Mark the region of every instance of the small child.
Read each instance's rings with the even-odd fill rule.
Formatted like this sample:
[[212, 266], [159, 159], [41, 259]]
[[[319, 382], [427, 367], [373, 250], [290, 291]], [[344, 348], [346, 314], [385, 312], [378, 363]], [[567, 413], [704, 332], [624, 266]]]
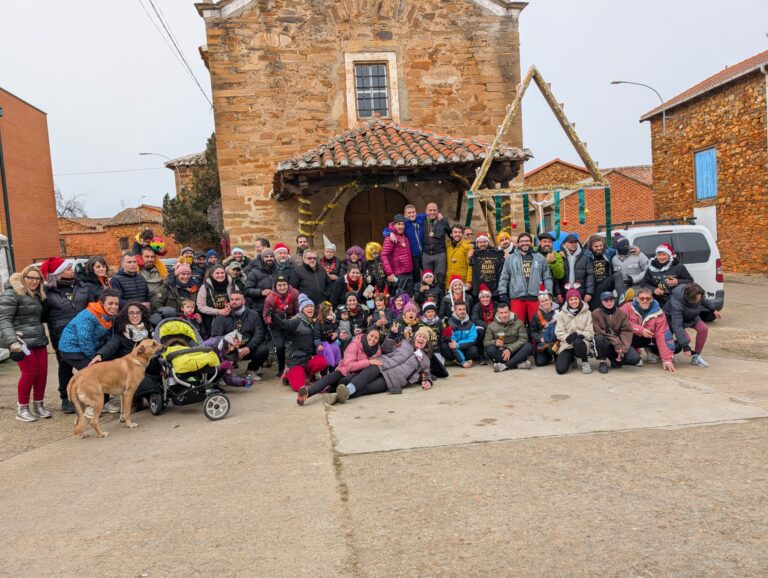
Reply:
[[369, 317], [368, 325], [375, 325], [380, 332], [382, 341], [387, 334], [392, 320], [391, 313], [387, 308], [388, 302], [388, 297], [384, 294], [376, 294], [373, 300], [374, 306]]
[[532, 319], [529, 328], [530, 337], [535, 346], [534, 361], [537, 366], [544, 366], [553, 361], [558, 352], [558, 341], [555, 334], [558, 312], [554, 303], [551, 295], [545, 291], [539, 293], [539, 307]]
[[235, 330], [223, 336], [214, 337], [204, 342], [204, 345], [213, 348], [217, 354], [221, 362], [218, 368], [224, 375], [223, 380], [225, 385], [233, 387], [243, 387], [246, 389], [251, 389], [253, 384], [253, 376], [249, 373], [244, 377], [235, 374], [233, 369], [237, 367], [238, 351], [242, 342], [242, 335]]
[[339, 319], [338, 322], [338, 331], [340, 339], [347, 340], [351, 339], [352, 335], [352, 331], [350, 318], [349, 313], [345, 306], [342, 306], [337, 309]]
[[332, 304], [326, 301], [322, 303], [318, 309], [315, 323], [321, 338], [323, 347], [322, 354], [326, 361], [328, 366], [328, 370], [333, 371], [341, 360], [341, 350], [339, 342], [339, 324], [333, 310]]
[[195, 300], [183, 298], [180, 302], [180, 317], [181, 317], [194, 325], [198, 333], [202, 334], [202, 319], [200, 314], [196, 312], [196, 304]]

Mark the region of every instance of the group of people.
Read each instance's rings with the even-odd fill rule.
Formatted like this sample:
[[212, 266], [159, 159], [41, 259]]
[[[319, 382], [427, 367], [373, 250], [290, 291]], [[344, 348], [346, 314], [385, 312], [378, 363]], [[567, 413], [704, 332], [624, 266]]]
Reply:
[[[227, 384], [248, 386], [261, 379], [264, 367], [276, 366], [277, 376], [296, 392], [299, 405], [316, 393], [325, 393], [328, 403], [342, 403], [357, 396], [383, 392], [398, 393], [410, 383], [429, 390], [435, 378], [446, 378], [451, 365], [469, 368], [490, 363], [496, 372], [553, 364], [558, 375], [568, 372], [574, 365], [591, 374], [590, 356], [595, 356], [600, 374], [625, 365], [639, 365], [661, 361], [665, 370], [675, 372], [673, 355], [683, 351], [697, 367], [709, 366], [701, 355], [708, 335], [702, 311], [720, 317], [669, 245], [660, 245], [650, 260], [620, 235], [609, 249], [603, 236], [593, 235], [583, 245], [576, 234], [567, 235], [557, 251], [553, 235], [500, 232], [492, 245], [490, 236], [448, 222], [433, 202], [422, 213], [410, 204], [382, 231], [381, 238], [338, 254], [335, 246], [325, 235], [322, 253], [312, 248], [306, 235], [297, 236], [293, 252], [285, 243], [258, 238], [252, 256], [236, 246], [223, 261], [214, 249], [203, 252], [185, 246], [172, 269], [162, 264], [152, 230], [139, 232], [132, 251], [125, 253], [113, 277], [103, 257], [92, 257], [82, 272], [76, 272], [71, 261], [51, 257], [40, 267], [29, 266], [11, 277], [0, 299], [0, 346], [13, 348], [20, 367], [17, 420], [30, 421], [51, 415], [43, 403], [47, 370], [47, 331], [56, 354], [62, 411], [74, 411], [65, 391], [73, 372], [91, 364], [125, 355], [162, 320], [178, 316], [193, 324], [207, 341], [246, 366], [247, 376], [239, 380], [229, 371]], [[105, 411], [119, 411], [119, 400], [109, 400]], [[686, 332], [692, 328], [697, 334], [694, 342]]]

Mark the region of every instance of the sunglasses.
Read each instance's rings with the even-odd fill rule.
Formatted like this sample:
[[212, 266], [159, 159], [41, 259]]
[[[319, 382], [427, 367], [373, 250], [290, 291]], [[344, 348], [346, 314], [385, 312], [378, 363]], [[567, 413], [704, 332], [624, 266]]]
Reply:
[[306, 257], [306, 260], [312, 261], [316, 261], [318, 259], [315, 257]]
[[652, 301], [652, 297], [637, 297], [637, 300], [641, 302], [647, 302]]

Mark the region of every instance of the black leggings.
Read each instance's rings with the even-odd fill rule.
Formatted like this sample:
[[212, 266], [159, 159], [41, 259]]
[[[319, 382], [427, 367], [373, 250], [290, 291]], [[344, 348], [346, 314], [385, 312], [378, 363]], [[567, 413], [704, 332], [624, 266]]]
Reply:
[[373, 394], [384, 393], [388, 391], [388, 388], [379, 367], [375, 365], [371, 365], [360, 372], [351, 380], [355, 387], [355, 392], [350, 395], [350, 398]]
[[340, 384], [346, 384], [350, 382], [356, 374], [351, 374], [344, 376], [339, 370], [334, 370], [324, 376], [319, 380], [309, 386], [308, 391], [308, 395], [311, 396], [321, 392], [327, 388], [335, 390], [336, 386]]
[[58, 382], [59, 380], [58, 390], [61, 400], [68, 400], [67, 387], [73, 375], [74, 367], [62, 358], [58, 350], [56, 350], [55, 354], [58, 364]]
[[555, 362], [555, 367], [557, 374], [564, 374], [568, 372], [573, 361], [577, 358], [584, 362], [588, 362], [588, 344], [579, 336], [572, 344], [572, 348], [567, 349], [559, 352]]
[[595, 336], [595, 341], [596, 356], [599, 362], [609, 360], [612, 365], [620, 367], [622, 364], [631, 365], [637, 365], [640, 360], [640, 355], [632, 346], [626, 351], [621, 361], [617, 361], [617, 354], [614, 345], [610, 342], [606, 336]]
[[545, 366], [552, 362], [555, 356], [551, 348], [545, 348], [547, 349], [536, 350], [534, 354], [534, 361], [536, 366], [540, 367]]
[[270, 330], [278, 364], [278, 374], [280, 377], [285, 369], [286, 361], [286, 353], [285, 338], [281, 331], [270, 325]]

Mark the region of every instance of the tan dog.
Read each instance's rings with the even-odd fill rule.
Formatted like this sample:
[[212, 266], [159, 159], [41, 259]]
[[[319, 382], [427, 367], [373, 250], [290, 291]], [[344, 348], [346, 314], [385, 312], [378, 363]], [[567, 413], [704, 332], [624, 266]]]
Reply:
[[129, 428], [134, 428], [139, 425], [131, 421], [130, 413], [133, 396], [144, 376], [146, 368], [153, 357], [166, 347], [151, 339], [144, 339], [126, 356], [115, 360], [97, 363], [83, 369], [72, 378], [67, 387], [68, 397], [74, 405], [77, 413], [74, 434], [80, 437], [85, 437], [84, 431], [86, 423], [83, 406], [89, 406], [93, 408], [92, 426], [100, 438], [108, 436], [108, 432], [103, 432], [99, 426], [99, 417], [104, 404], [103, 394], [120, 395], [122, 408], [120, 422], [124, 421]]

